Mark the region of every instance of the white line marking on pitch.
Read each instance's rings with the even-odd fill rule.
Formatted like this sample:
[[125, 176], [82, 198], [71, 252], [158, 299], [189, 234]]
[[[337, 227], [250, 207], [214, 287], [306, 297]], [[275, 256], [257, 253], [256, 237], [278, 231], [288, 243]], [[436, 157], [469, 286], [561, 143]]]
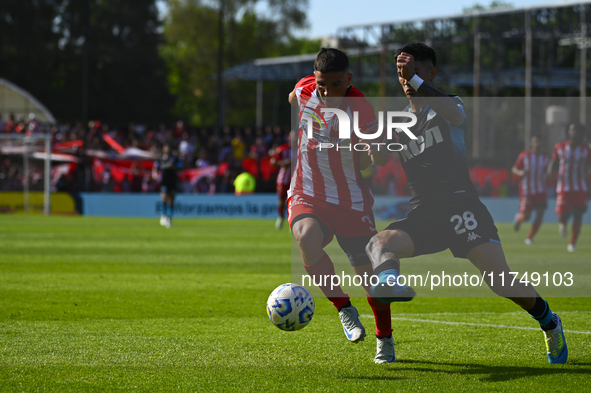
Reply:
[[[431, 316], [454, 315], [490, 315], [495, 314], [493, 315], [510, 314], [522, 314], [524, 311], [516, 311], [512, 312], [446, 312], [424, 313], [397, 313], [397, 315], [420, 316], [424, 315], [427, 316]], [[556, 311], [557, 314], [565, 314], [569, 313], [573, 314], [584, 313], [591, 313], [591, 311]]]
[[[464, 322], [445, 321], [421, 319], [392, 317], [392, 320], [408, 321], [413, 322], [433, 323], [455, 325], [462, 325], [483, 327], [502, 328], [514, 329], [525, 330], [534, 330], [539, 331], [539, 328], [529, 327], [512, 326], [506, 325], [484, 324]], [[577, 334], [582, 334], [591, 335], [591, 331], [580, 331], [566, 330], [565, 328], [564, 332], [572, 333]], [[372, 318], [375, 316], [365, 314], [360, 317]]]

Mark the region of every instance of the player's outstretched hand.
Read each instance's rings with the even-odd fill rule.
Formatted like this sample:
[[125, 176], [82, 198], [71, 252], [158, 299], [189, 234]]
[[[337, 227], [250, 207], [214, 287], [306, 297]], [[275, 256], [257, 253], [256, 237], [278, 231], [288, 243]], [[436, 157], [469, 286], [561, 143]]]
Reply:
[[414, 57], [408, 53], [402, 52], [397, 58], [397, 63], [398, 75], [403, 77], [404, 79], [409, 80], [415, 75]]

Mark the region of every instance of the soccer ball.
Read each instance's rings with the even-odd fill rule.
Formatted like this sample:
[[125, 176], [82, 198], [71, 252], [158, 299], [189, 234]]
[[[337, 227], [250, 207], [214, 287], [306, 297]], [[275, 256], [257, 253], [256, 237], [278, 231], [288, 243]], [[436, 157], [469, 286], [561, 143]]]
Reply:
[[291, 283], [281, 284], [270, 295], [267, 302], [267, 313], [271, 322], [281, 330], [290, 331], [298, 330], [304, 328], [311, 320], [314, 314], [315, 306], [314, 300], [311, 294], [303, 287], [299, 285]]

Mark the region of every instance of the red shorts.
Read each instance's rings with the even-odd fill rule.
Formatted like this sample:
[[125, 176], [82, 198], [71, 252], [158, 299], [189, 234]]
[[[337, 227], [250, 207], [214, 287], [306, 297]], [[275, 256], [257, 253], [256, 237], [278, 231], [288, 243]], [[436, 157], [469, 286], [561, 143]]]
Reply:
[[582, 208], [585, 212], [587, 208], [587, 201], [588, 197], [586, 191], [570, 191], [566, 192], [562, 192], [557, 195], [556, 207], [555, 211], [558, 216], [564, 213], [568, 213], [574, 208]]
[[323, 201], [304, 195], [293, 195], [288, 201], [288, 219], [290, 227], [296, 218], [304, 214], [314, 216], [327, 226], [329, 232], [324, 240], [323, 247], [329, 244], [335, 235], [345, 237], [365, 237], [377, 234], [374, 216], [372, 211], [358, 211], [343, 207]]
[[530, 212], [534, 209], [539, 207], [545, 210], [547, 207], [547, 195], [544, 193], [535, 194], [521, 197], [520, 198], [519, 214], [524, 214]]
[[276, 188], [277, 195], [279, 199], [285, 201], [287, 198], [287, 194], [290, 187], [290, 184], [285, 185], [283, 184], [277, 183]]

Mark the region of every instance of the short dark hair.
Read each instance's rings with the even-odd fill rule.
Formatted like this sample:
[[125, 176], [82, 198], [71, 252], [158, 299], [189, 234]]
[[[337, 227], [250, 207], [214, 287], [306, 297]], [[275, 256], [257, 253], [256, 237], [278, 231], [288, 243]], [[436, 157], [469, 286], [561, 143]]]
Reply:
[[397, 49], [394, 55], [395, 60], [403, 52], [407, 53], [413, 56], [416, 61], [430, 60], [433, 66], [437, 66], [436, 53], [434, 49], [427, 45], [421, 42], [416, 41], [412, 43], [407, 44], [402, 47]]
[[314, 65], [314, 70], [322, 73], [343, 72], [349, 70], [349, 62], [348, 57], [345, 52], [338, 49], [332, 48], [321, 48], [316, 57]]

